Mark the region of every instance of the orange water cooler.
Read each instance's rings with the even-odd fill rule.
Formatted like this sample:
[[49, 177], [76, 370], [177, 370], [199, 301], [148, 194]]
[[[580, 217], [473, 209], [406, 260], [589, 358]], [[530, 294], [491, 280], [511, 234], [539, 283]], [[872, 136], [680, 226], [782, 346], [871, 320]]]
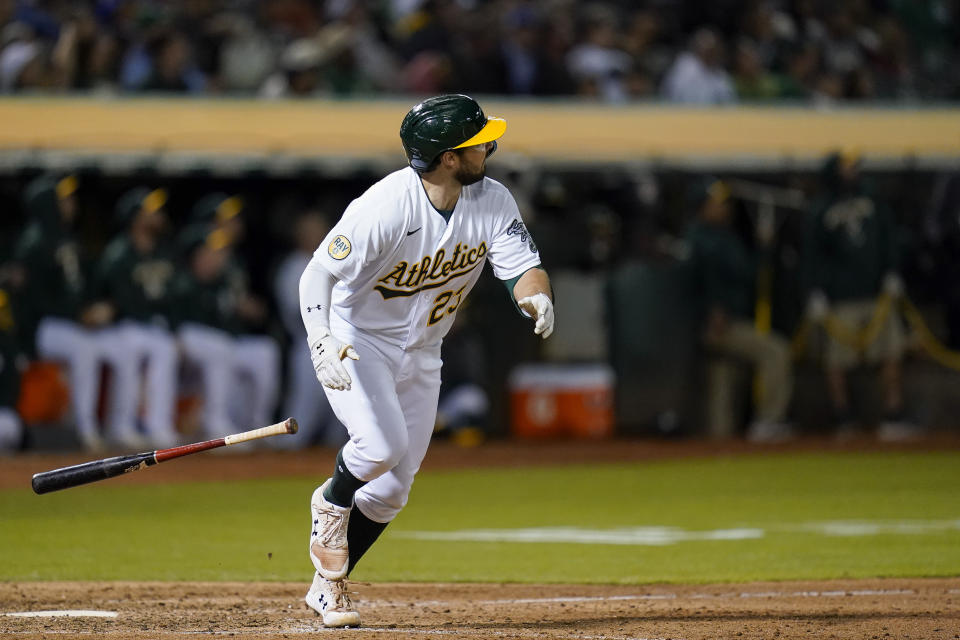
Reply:
[[511, 431], [513, 435], [525, 438], [548, 438], [562, 436], [586, 438], [604, 438], [613, 434], [614, 426], [613, 396], [614, 374], [609, 366], [601, 364], [526, 364], [513, 369], [509, 381], [511, 408]]

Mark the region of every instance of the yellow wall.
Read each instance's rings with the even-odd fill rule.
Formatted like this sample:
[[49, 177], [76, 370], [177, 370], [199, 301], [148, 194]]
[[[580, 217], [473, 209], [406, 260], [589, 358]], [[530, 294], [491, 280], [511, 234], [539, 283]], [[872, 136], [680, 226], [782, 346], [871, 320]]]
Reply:
[[[486, 112], [508, 119], [503, 149], [552, 160], [611, 160], [736, 155], [789, 156], [818, 156], [837, 147], [855, 147], [865, 154], [891, 157], [909, 155], [960, 156], [960, 109], [901, 110], [889, 109], [823, 111], [792, 108], [763, 108], [695, 109], [660, 106], [612, 107], [559, 103], [483, 102]], [[97, 151], [191, 151], [229, 153], [277, 153], [314, 156], [389, 157], [400, 154], [398, 125], [412, 101], [332, 102], [328, 101], [286, 102], [136, 99], [0, 99], [0, 149], [51, 149]]]

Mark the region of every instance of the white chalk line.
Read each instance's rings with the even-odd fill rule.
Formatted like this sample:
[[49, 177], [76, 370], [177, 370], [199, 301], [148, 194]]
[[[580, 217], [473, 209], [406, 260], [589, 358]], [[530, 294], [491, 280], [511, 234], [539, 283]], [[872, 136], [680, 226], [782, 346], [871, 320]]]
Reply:
[[759, 539], [765, 536], [765, 530], [757, 528], [720, 529], [701, 531], [690, 531], [674, 527], [651, 526], [601, 530], [575, 527], [557, 527], [498, 529], [471, 529], [452, 531], [401, 531], [393, 533], [391, 537], [428, 541], [473, 542], [542, 543], [592, 544], [660, 546], [692, 541], [735, 540]]
[[815, 534], [830, 537], [857, 537], [883, 535], [924, 535], [938, 533], [960, 531], [960, 519], [928, 520], [842, 520], [776, 524], [760, 526], [745, 526], [704, 530], [692, 530], [670, 526], [642, 526], [601, 529], [573, 527], [501, 528], [466, 529], [450, 531], [397, 531], [391, 533], [391, 537], [427, 541], [460, 542], [547, 543], [624, 545], [641, 546], [662, 546], [686, 542], [709, 541], [736, 541], [760, 539], [771, 533], [794, 533]]
[[49, 610], [47, 611], [34, 611], [8, 612], [0, 614], [7, 617], [28, 618], [56, 618], [60, 617], [75, 618], [117, 618], [118, 613], [111, 611], [89, 610]]

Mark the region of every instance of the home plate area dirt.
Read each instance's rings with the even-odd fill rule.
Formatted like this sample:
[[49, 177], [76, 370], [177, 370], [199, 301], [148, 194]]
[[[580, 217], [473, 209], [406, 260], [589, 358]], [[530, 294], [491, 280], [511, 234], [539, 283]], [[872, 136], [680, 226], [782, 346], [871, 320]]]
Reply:
[[[608, 586], [600, 585], [353, 584], [364, 626], [357, 629], [326, 629], [301, 601], [306, 585], [286, 583], [168, 583], [86, 582], [0, 583], [0, 637], [22, 639], [89, 637], [142, 639], [211, 636], [244, 639], [315, 638], [349, 638], [353, 640], [492, 638], [614, 640], [667, 638], [692, 640], [726, 638], [737, 639], [850, 638], [874, 640], [899, 639], [960, 639], [960, 579], [909, 579], [697, 585]], [[116, 617], [13, 617], [11, 613], [53, 611], [116, 612]]]

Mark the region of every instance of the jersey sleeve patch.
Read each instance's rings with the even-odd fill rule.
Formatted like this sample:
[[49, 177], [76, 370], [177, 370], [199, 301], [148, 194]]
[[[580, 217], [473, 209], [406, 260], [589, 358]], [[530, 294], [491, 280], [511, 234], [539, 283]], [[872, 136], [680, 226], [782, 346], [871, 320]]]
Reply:
[[346, 236], [342, 235], [337, 235], [330, 243], [328, 247], [328, 253], [333, 259], [342, 260], [350, 254], [352, 247], [350, 242]]
[[516, 235], [522, 243], [527, 243], [530, 251], [535, 253], [537, 252], [537, 248], [533, 240], [522, 221], [518, 219], [514, 219], [511, 223], [506, 233], [508, 236], [512, 235]]

